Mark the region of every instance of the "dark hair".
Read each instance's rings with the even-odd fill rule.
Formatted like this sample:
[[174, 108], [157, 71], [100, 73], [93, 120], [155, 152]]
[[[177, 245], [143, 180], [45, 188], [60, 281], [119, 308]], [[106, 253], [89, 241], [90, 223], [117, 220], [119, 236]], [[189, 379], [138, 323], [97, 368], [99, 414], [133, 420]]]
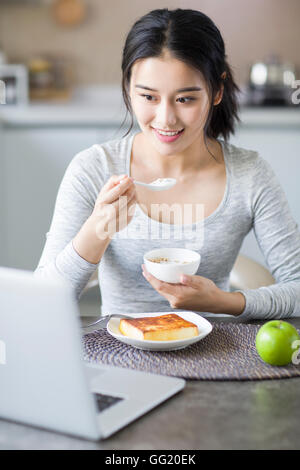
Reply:
[[[123, 50], [122, 65], [122, 94], [127, 109], [125, 118], [121, 126], [125, 121], [129, 111], [131, 118], [131, 127], [123, 137], [129, 134], [133, 126], [133, 114], [129, 94], [129, 90], [132, 66], [139, 59], [154, 57], [158, 57], [162, 54], [163, 49], [167, 49], [173, 57], [184, 62], [188, 65], [199, 70], [202, 74], [208, 86], [210, 95], [210, 107], [208, 117], [204, 129], [204, 136], [210, 138], [216, 138], [221, 134], [226, 141], [231, 133], [234, 134], [235, 119], [239, 122], [237, 94], [239, 88], [234, 81], [232, 71], [226, 59], [224, 42], [219, 30], [210, 18], [201, 12], [190, 9], [179, 9], [171, 10], [164, 8], [151, 11], [135, 22], [127, 36]], [[214, 96], [220, 88], [223, 81], [224, 87], [222, 101], [217, 105], [213, 105]], [[225, 70], [226, 74], [225, 79], [220, 77]]]

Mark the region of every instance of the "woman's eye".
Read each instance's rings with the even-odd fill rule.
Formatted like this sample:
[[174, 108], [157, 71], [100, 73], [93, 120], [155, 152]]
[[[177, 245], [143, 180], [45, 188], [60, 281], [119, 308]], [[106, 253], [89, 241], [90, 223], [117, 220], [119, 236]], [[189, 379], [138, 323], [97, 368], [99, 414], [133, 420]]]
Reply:
[[[188, 97], [180, 97], [182, 98], [178, 98], [178, 100], [183, 100], [185, 101], [180, 101], [180, 103], [184, 104], [190, 101], [194, 101], [195, 99], [196, 98]], [[147, 101], [154, 101], [152, 100], [153, 96], [151, 95], [147, 95], [143, 94], [139, 96], [144, 97], [145, 97]], [[149, 98], [151, 99], [148, 99]]]
[[[187, 102], [192, 101], [195, 99], [191, 97], [185, 97], [187, 98], [182, 97], [180, 98], [177, 99], [180, 100], [187, 100], [189, 101]], [[181, 103], [185, 103], [188, 101], [181, 101]]]
[[145, 97], [147, 101], [153, 101], [148, 99], [149, 98], [154, 98], [150, 95], [146, 95], [143, 94], [139, 96]]

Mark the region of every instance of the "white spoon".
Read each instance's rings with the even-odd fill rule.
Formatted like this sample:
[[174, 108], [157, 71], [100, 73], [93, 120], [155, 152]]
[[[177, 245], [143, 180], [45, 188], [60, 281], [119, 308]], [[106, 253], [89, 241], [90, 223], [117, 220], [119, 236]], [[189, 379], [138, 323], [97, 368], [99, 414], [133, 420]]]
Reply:
[[176, 179], [172, 178], [157, 178], [159, 179], [155, 180], [148, 184], [134, 180], [133, 182], [138, 185], [144, 186], [153, 191], [160, 191], [169, 189], [175, 185], [177, 181]]

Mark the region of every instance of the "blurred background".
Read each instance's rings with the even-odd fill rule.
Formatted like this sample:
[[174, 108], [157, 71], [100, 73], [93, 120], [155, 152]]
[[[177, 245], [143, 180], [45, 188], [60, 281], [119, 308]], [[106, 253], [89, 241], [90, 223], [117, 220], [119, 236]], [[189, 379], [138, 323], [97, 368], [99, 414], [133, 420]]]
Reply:
[[[189, 8], [199, 10], [210, 16], [219, 28], [224, 39], [228, 58], [240, 89], [241, 122], [230, 142], [236, 145], [259, 151], [262, 157], [270, 162], [286, 193], [295, 220], [300, 223], [299, 192], [300, 156], [300, 91], [297, 95], [296, 79], [300, 80], [300, 31], [299, 27], [300, 9], [299, 0], [192, 0], [180, 1], [134, 0], [0, 0], [0, 259], [0, 265], [32, 270], [37, 266], [51, 221], [57, 191], [67, 165], [77, 152], [94, 144], [120, 137], [127, 131], [129, 120], [122, 124], [126, 113], [121, 94], [121, 67], [122, 51], [126, 36], [134, 22], [153, 8]], [[241, 252], [266, 265], [252, 232], [245, 240]], [[136, 123], [132, 133], [139, 128]]]
[[254, 0], [250, 2], [245, 0], [187, 0], [162, 2], [158, 0], [111, 0], [107, 2], [103, 0], [52, 0], [0, 0], [0, 43], [10, 62], [27, 64], [45, 54], [49, 54], [58, 60], [62, 56], [70, 61], [74, 69], [74, 78], [77, 85], [106, 84], [119, 84], [121, 79], [121, 61], [122, 49], [127, 33], [134, 22], [142, 15], [153, 9], [166, 7], [171, 8], [189, 8], [199, 10], [210, 16], [219, 28], [225, 41], [228, 56], [235, 72], [237, 81], [241, 86], [247, 82], [250, 64], [261, 61], [271, 54], [279, 55], [285, 61], [300, 65], [299, 42], [300, 1], [296, 0]]

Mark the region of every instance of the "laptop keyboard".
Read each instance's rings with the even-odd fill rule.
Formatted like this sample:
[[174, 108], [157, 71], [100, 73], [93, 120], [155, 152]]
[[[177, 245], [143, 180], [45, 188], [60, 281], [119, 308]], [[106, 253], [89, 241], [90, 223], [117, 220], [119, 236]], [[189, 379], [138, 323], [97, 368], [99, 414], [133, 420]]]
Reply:
[[98, 393], [93, 393], [94, 397], [95, 396], [98, 409], [99, 412], [101, 412], [105, 410], [107, 408], [117, 403], [122, 400], [124, 398], [112, 396]]

